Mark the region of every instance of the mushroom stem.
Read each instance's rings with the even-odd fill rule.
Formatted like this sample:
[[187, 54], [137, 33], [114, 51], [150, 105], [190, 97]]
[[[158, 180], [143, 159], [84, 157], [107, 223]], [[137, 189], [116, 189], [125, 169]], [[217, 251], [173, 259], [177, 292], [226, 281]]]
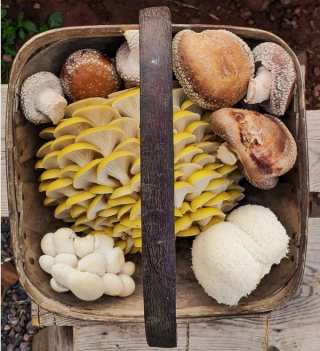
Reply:
[[230, 148], [226, 142], [222, 144], [221, 144], [217, 151], [218, 154], [218, 158], [225, 164], [229, 165], [233, 165], [237, 162], [238, 158], [237, 154]]
[[271, 87], [272, 83], [272, 76], [271, 72], [267, 70], [264, 66], [262, 66], [258, 68], [255, 78], [251, 79], [248, 86], [246, 102], [249, 104], [253, 104], [260, 103], [264, 101], [269, 100]]
[[64, 117], [65, 110], [67, 105], [67, 102], [64, 97], [57, 93], [50, 87], [46, 87], [38, 96], [35, 102], [35, 109], [50, 118], [55, 125]]

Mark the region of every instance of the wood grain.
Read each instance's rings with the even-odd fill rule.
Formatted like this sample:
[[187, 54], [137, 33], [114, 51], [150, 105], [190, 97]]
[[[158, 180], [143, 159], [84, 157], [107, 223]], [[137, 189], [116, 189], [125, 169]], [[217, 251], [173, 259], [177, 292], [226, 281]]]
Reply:
[[318, 351], [320, 348], [320, 257], [320, 218], [309, 218], [308, 227], [309, 234], [307, 256], [303, 282], [295, 296], [281, 308], [272, 312], [268, 319], [268, 345], [271, 350], [290, 351], [294, 350], [305, 351]]
[[[90, 326], [80, 328], [78, 327], [74, 327], [74, 351], [106, 351], [104, 350], [113, 351], [123, 350], [138, 351], [159, 351], [164, 349], [155, 347], [151, 349], [147, 344], [146, 339], [145, 332], [143, 324], [137, 324], [127, 323], [125, 324], [107, 324], [95, 326], [94, 327]], [[181, 351], [185, 351], [187, 342], [187, 325], [179, 325], [177, 329], [178, 338], [178, 342], [176, 350]]]
[[1, 85], [1, 217], [9, 217], [8, 208], [7, 185], [6, 168], [5, 145], [5, 127], [6, 107], [7, 95], [8, 85]]
[[176, 299], [175, 254], [174, 210], [174, 175], [173, 166], [174, 162], [172, 117], [173, 113], [172, 90], [172, 81], [171, 42], [172, 38], [170, 10], [166, 7], [156, 7], [141, 10], [139, 18], [140, 28], [140, 96], [141, 170], [141, 192], [143, 275], [144, 316], [147, 341], [150, 347], [176, 347]]
[[74, 351], [73, 344], [73, 328], [65, 326], [64, 327], [54, 326], [50, 326], [40, 331], [34, 336], [32, 346], [32, 351]]
[[[309, 174], [310, 192], [320, 192], [320, 139], [318, 140], [312, 139], [308, 139], [308, 146], [309, 168]], [[318, 117], [320, 120], [320, 111], [318, 111]], [[318, 129], [318, 134], [320, 134], [320, 129]]]
[[319, 110], [315, 111], [316, 110], [309, 110], [311, 111], [307, 111], [307, 129], [308, 139], [311, 140], [320, 140], [320, 121]]

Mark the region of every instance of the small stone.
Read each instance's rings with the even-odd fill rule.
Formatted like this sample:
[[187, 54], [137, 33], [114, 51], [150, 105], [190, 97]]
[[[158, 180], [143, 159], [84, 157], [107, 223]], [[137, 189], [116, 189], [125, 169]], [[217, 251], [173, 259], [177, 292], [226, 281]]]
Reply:
[[241, 13], [240, 17], [244, 20], [246, 20], [250, 18], [252, 14], [250, 11], [246, 11], [242, 13]]
[[27, 331], [32, 331], [33, 329], [32, 323], [33, 322], [29, 321], [26, 326]]
[[25, 342], [21, 342], [20, 346], [20, 350], [23, 351], [28, 351], [28, 349], [30, 345], [29, 343]]
[[8, 324], [7, 323], [4, 327], [4, 330], [10, 330], [11, 328], [12, 327]]
[[320, 76], [320, 66], [319, 68], [318, 66], [314, 68], [314, 74], [316, 77]]
[[254, 20], [250, 19], [248, 22], [249, 25], [252, 25], [256, 22]]
[[13, 344], [14, 349], [15, 348], [21, 344], [21, 342], [23, 339], [22, 335], [19, 335], [19, 333], [15, 340]]
[[12, 55], [8, 54], [3, 54], [2, 59], [4, 60], [2, 61], [8, 62], [12, 62], [13, 58], [12, 59]]
[[13, 325], [17, 325], [19, 322], [19, 318], [17, 317], [11, 317], [11, 315], [8, 319], [8, 323]]
[[27, 334], [23, 334], [25, 335], [23, 337], [24, 341], [28, 342], [30, 338], [31, 337]]
[[14, 349], [12, 344], [9, 344], [6, 349], [6, 351], [13, 351]]
[[298, 27], [297, 22], [293, 20], [292, 22], [291, 20], [291, 24], [294, 29], [297, 29]]
[[12, 299], [15, 301], [18, 301], [18, 294], [17, 293], [13, 293], [12, 295]]
[[320, 91], [320, 84], [317, 84], [314, 88], [314, 90]]
[[270, 22], [271, 20], [272, 22], [276, 20], [276, 18], [271, 14], [269, 18], [270, 18]]
[[316, 98], [320, 96], [320, 92], [318, 90], [314, 90], [313, 93], [314, 97], [316, 97]]
[[301, 7], [298, 7], [294, 10], [294, 14], [299, 15], [301, 11], [300, 8]]
[[33, 8], [38, 9], [42, 8], [41, 7], [41, 4], [37, 3], [36, 2], [33, 6]]

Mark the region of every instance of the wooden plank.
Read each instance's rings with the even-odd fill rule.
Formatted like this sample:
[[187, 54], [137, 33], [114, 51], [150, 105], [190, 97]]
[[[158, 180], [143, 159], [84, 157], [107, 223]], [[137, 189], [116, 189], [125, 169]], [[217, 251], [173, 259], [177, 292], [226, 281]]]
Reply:
[[141, 10], [139, 18], [140, 28], [140, 85], [141, 89], [140, 98], [141, 172], [141, 201], [143, 276], [144, 313], [147, 342], [152, 347], [176, 347], [176, 291], [175, 258], [174, 203], [174, 169], [173, 136], [172, 115], [173, 115], [171, 46], [172, 36], [170, 10], [166, 7], [155, 7]]
[[319, 110], [308, 110], [307, 113], [307, 131], [308, 139], [311, 140], [320, 140], [320, 114]]
[[189, 324], [189, 350], [195, 351], [199, 350], [222, 351], [220, 350], [237, 351], [263, 351], [267, 350], [267, 344], [265, 328], [267, 316], [258, 316], [260, 317], [249, 318], [237, 318], [229, 320], [219, 320], [209, 323]]
[[270, 350], [289, 351], [293, 350], [306, 351], [316, 351], [320, 349], [320, 254], [320, 218], [310, 218], [308, 224], [309, 236], [305, 270], [303, 282], [295, 296], [279, 310], [272, 312], [268, 319], [268, 345]]
[[54, 326], [50, 326], [40, 331], [34, 335], [32, 346], [32, 351], [74, 351], [73, 344], [73, 328], [65, 326], [64, 327]]
[[[140, 323], [131, 324], [130, 322], [125, 324], [108, 324], [93, 326], [81, 327], [83, 328], [74, 327], [74, 351], [106, 351], [104, 350], [113, 351], [119, 350], [142, 351], [157, 351], [164, 350], [161, 348], [150, 348], [147, 344], [146, 339], [144, 325]], [[177, 329], [178, 338], [178, 342], [176, 350], [181, 351], [185, 351], [189, 350], [187, 347], [187, 325], [179, 325]]]
[[[320, 192], [320, 140], [318, 140], [308, 139], [308, 147], [309, 169], [309, 191], [312, 192]], [[320, 114], [318, 114], [319, 120], [320, 118]], [[318, 131], [320, 136], [320, 128]]]
[[1, 217], [8, 217], [9, 215], [8, 210], [7, 187], [6, 170], [5, 149], [5, 125], [6, 111], [6, 107], [7, 95], [8, 85], [1, 85]]

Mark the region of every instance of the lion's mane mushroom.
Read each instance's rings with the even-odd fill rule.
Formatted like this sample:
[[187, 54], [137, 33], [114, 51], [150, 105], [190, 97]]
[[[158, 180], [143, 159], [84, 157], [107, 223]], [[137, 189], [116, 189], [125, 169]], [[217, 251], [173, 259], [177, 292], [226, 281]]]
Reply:
[[[293, 166], [296, 160], [297, 154], [297, 147], [293, 137], [287, 128], [278, 118], [268, 115], [263, 115], [255, 111], [251, 111], [239, 109], [225, 108], [214, 112], [210, 117], [211, 127], [215, 133], [225, 139], [228, 148], [223, 148], [220, 152], [220, 158], [224, 163], [224, 158], [223, 153], [227, 153], [229, 148], [240, 159], [236, 162], [244, 175], [250, 183], [259, 188], [266, 190], [275, 187], [278, 181], [278, 177], [289, 171]], [[232, 155], [226, 155], [226, 160]]]
[[121, 78], [131, 86], [136, 86], [140, 85], [140, 73], [139, 50], [139, 30], [128, 30], [123, 33], [127, 41], [123, 43], [118, 50], [116, 56], [116, 64], [117, 70]]
[[74, 53], [68, 57], [62, 69], [60, 76], [61, 82], [65, 93], [71, 101], [75, 101], [92, 97], [106, 97], [110, 94], [119, 90], [121, 81], [116, 69], [114, 61], [97, 50], [89, 49], [83, 49]]
[[253, 77], [254, 69], [254, 62], [252, 52], [246, 43], [240, 38], [231, 32], [224, 30], [206, 30], [201, 33], [196, 33], [190, 30], [183, 30], [174, 37], [172, 45], [173, 53], [173, 69], [176, 76], [188, 97], [195, 103], [201, 107], [209, 110], [230, 107], [239, 101], [246, 93], [249, 81]]
[[63, 118], [67, 103], [67, 102], [63, 96], [63, 90], [59, 79], [53, 73], [41, 71], [35, 74], [25, 80], [21, 89], [21, 106], [26, 119], [35, 124], [47, 123], [52, 121], [55, 125]]
[[272, 265], [280, 263], [281, 259], [287, 256], [289, 239], [285, 229], [274, 214], [266, 207], [254, 205], [246, 205], [232, 212], [228, 217], [226, 222], [222, 222], [210, 227], [194, 239], [192, 250], [192, 263], [195, 276], [208, 295], [222, 303], [229, 305], [237, 305], [240, 298], [248, 295], [256, 288], [263, 276], [269, 272]]
[[253, 49], [254, 60], [258, 67], [255, 77], [251, 79], [248, 88], [246, 100], [249, 104], [254, 104], [259, 103], [268, 112], [277, 116], [283, 116], [292, 98], [296, 77], [296, 73], [293, 60], [287, 52], [280, 46], [274, 43], [266, 42], [259, 45]]

